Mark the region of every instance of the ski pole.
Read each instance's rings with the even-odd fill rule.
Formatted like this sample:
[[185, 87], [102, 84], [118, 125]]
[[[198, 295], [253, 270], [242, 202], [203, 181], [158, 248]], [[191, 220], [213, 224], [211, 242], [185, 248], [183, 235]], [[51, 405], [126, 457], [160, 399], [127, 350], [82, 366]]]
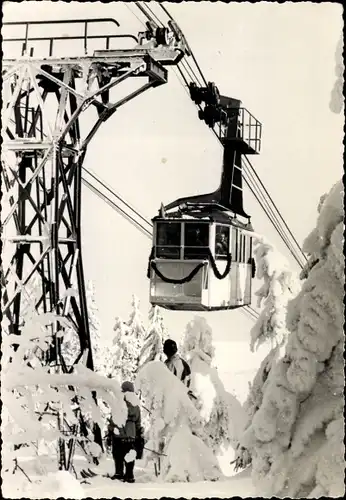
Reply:
[[169, 456], [163, 453], [158, 452], [154, 450], [150, 449], [146, 447], [143, 448], [146, 449], [146, 450], [156, 454], [160, 456]]

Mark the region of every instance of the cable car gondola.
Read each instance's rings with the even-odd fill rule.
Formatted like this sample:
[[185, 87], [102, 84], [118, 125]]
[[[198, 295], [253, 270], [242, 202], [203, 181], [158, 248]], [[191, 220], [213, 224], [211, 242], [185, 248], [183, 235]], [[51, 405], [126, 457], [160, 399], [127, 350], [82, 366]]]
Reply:
[[255, 264], [252, 253], [253, 230], [250, 219], [243, 208], [242, 169], [242, 154], [259, 154], [261, 142], [261, 124], [245, 108], [241, 107], [241, 101], [220, 95], [213, 82], [205, 88], [200, 88], [195, 85], [190, 86], [190, 96], [199, 106], [205, 102], [204, 108], [200, 108], [199, 115], [219, 136], [224, 148], [222, 173], [220, 187], [212, 193], [181, 198], [159, 209], [159, 215], [153, 218], [153, 243], [148, 268], [148, 276], [150, 280], [150, 304], [173, 310], [205, 311], [232, 309], [250, 305], [252, 280], [255, 275]]

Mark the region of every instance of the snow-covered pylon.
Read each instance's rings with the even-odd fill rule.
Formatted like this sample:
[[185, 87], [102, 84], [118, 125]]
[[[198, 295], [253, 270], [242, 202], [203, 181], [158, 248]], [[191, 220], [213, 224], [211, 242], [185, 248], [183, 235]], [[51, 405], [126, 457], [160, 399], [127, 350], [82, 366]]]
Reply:
[[258, 307], [260, 307], [264, 299], [264, 307], [257, 321], [251, 331], [251, 339], [250, 348], [252, 352], [265, 342], [270, 341], [273, 348], [284, 343], [287, 336], [286, 320], [287, 304], [299, 292], [299, 285], [298, 280], [294, 275], [290, 269], [287, 261], [270, 243], [258, 241], [254, 253], [256, 261], [257, 273], [257, 278], [263, 280], [263, 284], [255, 294], [258, 298]]
[[163, 323], [163, 318], [159, 306], [152, 306], [149, 312], [149, 324], [143, 346], [140, 352], [138, 365], [140, 369], [146, 362], [157, 360], [164, 360], [163, 347], [163, 343], [168, 336], [166, 329]]
[[143, 396], [150, 413], [150, 426], [148, 436], [149, 440], [146, 447], [161, 454], [161, 478], [167, 481], [198, 481], [219, 479], [222, 475], [217, 461], [212, 452], [205, 444], [202, 438], [204, 437], [203, 422], [199, 413], [189, 398], [186, 386], [165, 367], [164, 363], [157, 361], [152, 361], [147, 363], [140, 369], [135, 382], [136, 388]]
[[294, 498], [343, 497], [345, 492], [344, 473], [345, 468], [343, 411], [344, 405], [344, 361], [343, 357], [344, 335], [343, 331], [344, 317], [344, 267], [343, 244], [344, 219], [343, 202], [343, 184], [338, 182], [320, 204], [317, 225], [304, 242], [303, 249], [312, 258], [305, 282], [296, 298], [289, 303], [286, 322], [289, 333], [284, 356], [271, 368], [264, 386], [262, 400], [241, 440], [241, 445], [250, 452], [252, 459], [252, 475], [260, 496], [269, 496]]

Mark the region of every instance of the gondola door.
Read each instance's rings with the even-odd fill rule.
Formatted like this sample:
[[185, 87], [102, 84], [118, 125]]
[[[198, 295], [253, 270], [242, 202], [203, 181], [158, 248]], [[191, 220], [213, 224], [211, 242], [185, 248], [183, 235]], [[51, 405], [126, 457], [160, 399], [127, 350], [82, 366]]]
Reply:
[[232, 227], [231, 245], [232, 251], [231, 283], [231, 303], [234, 307], [238, 307], [244, 305], [245, 292], [246, 286], [246, 273], [247, 267], [245, 263], [245, 247], [244, 236], [240, 228]]
[[251, 305], [252, 291], [253, 268], [252, 255], [252, 248], [253, 238], [247, 234], [245, 237], [245, 252], [246, 274], [246, 279], [245, 290], [244, 305]]

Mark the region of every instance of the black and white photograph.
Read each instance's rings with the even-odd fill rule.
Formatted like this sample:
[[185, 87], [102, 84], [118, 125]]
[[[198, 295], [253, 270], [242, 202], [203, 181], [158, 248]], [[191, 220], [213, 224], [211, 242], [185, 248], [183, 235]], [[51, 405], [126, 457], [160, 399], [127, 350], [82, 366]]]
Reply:
[[344, 185], [343, 6], [337, 2], [116, 1], [8, 0], [2, 3], [1, 235], [1, 496], [14, 499], [155, 498], [336, 498], [345, 496], [344, 395]]

